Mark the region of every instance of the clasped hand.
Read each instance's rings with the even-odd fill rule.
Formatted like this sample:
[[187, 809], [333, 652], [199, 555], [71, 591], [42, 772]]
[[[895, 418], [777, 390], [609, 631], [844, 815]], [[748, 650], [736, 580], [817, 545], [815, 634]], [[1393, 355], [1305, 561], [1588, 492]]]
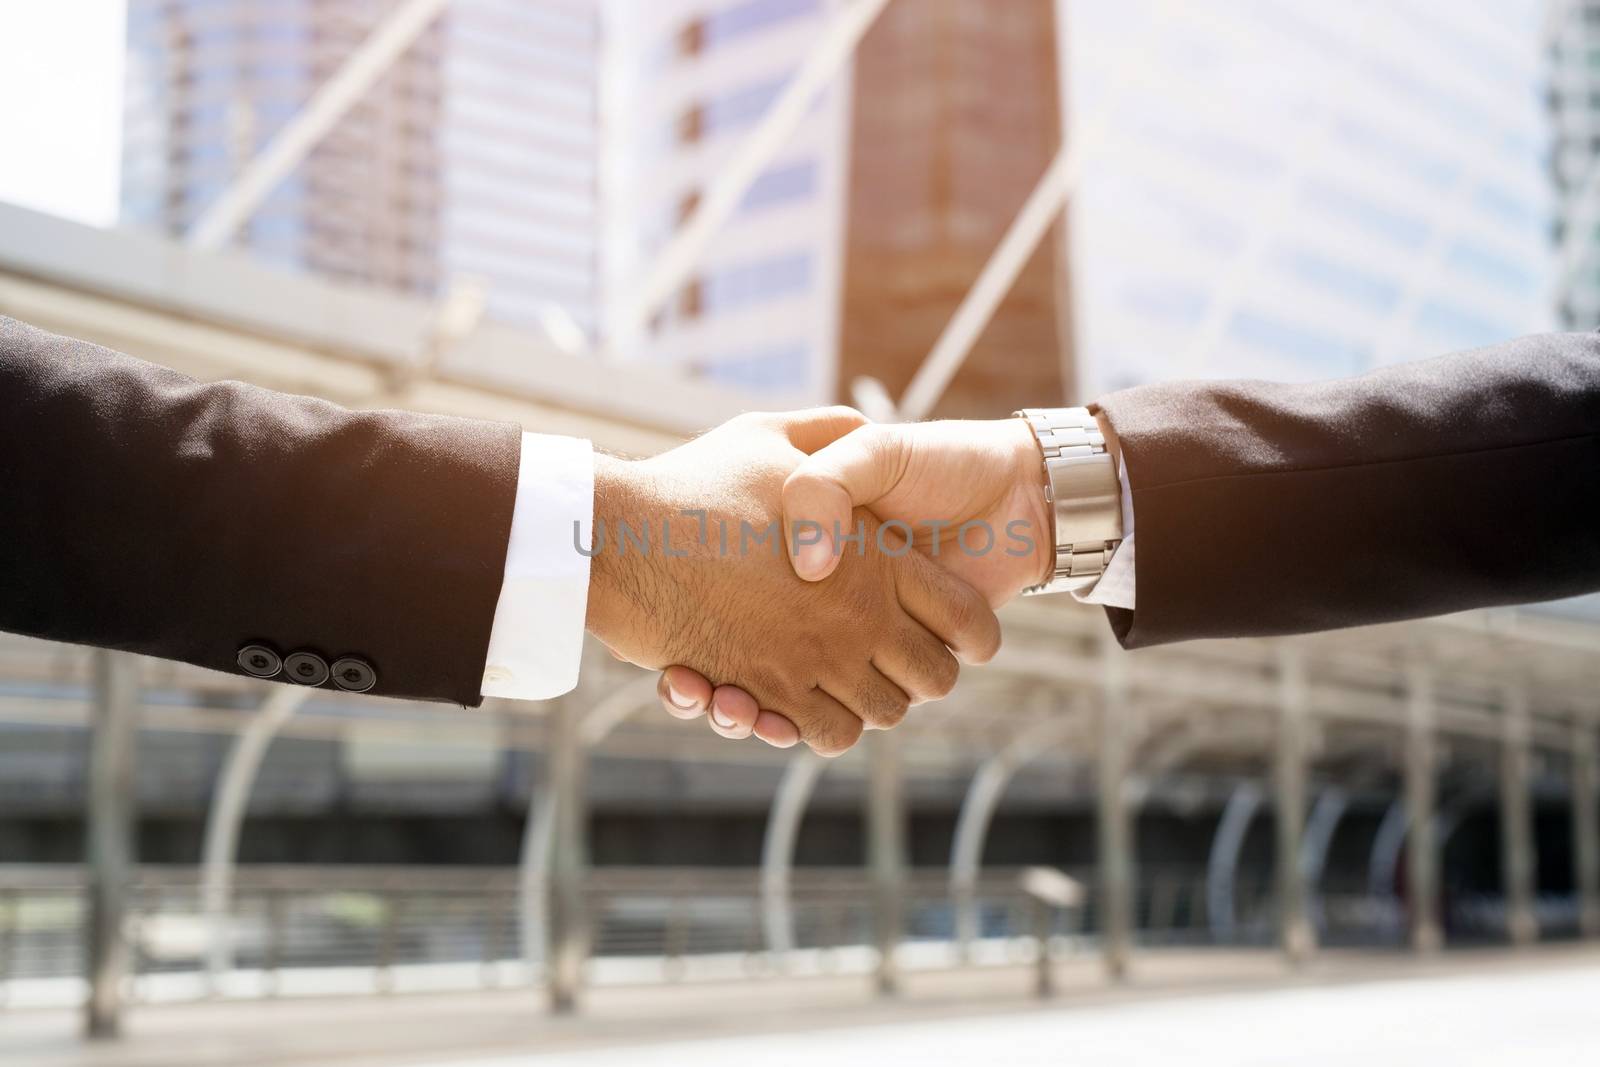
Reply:
[[830, 408], [782, 415], [746, 414], [666, 454], [638, 462], [598, 458], [588, 628], [620, 658], [664, 671], [657, 690], [667, 711], [683, 719], [709, 713], [713, 729], [733, 739], [753, 735], [782, 748], [802, 741], [825, 756], [846, 751], [865, 729], [893, 727], [913, 705], [946, 695], [956, 682], [960, 660], [984, 663], [999, 649], [1000, 631], [993, 610], [1039, 579], [1051, 562], [1037, 448], [1021, 420], [873, 426], [850, 408]]
[[828, 559], [826, 581], [803, 581], [792, 570], [783, 506], [786, 482], [805, 458], [865, 423], [858, 413], [840, 408], [785, 415], [749, 414], [734, 420], [673, 451], [641, 462], [597, 458], [588, 628], [616, 654], [637, 664], [658, 669], [679, 664], [696, 678], [732, 682], [751, 709], [771, 712], [761, 727], [781, 744], [802, 740], [821, 754], [836, 754], [851, 747], [865, 728], [888, 728], [901, 721], [909, 705], [943, 696], [956, 682], [959, 661], [984, 662], [999, 648], [999, 625], [985, 596], [917, 551], [907, 551], [871, 512], [845, 513], [841, 527], [860, 530], [867, 549]]

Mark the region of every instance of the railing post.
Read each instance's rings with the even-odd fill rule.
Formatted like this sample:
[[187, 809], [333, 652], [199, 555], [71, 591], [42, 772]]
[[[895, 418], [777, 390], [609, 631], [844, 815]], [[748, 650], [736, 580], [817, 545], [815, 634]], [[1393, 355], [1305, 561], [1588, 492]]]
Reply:
[[19, 914], [21, 897], [19, 891], [11, 889], [0, 892], [0, 914], [5, 915], [4, 924], [0, 926], [0, 1008], [4, 1005], [12, 970], [15, 952], [16, 932], [20, 924]]
[[86, 1034], [93, 1039], [115, 1038], [120, 1032], [124, 983], [129, 971], [129, 948], [124, 934], [134, 858], [134, 774], [137, 731], [138, 661], [134, 656], [99, 649], [93, 654], [94, 684], [89, 763], [88, 832], [88, 905]]
[[1440, 857], [1435, 833], [1436, 773], [1435, 697], [1432, 670], [1423, 662], [1413, 662], [1408, 666], [1404, 788], [1409, 848], [1406, 856], [1410, 939], [1413, 949], [1421, 953], [1434, 953], [1442, 947], [1443, 937], [1438, 908], [1440, 885]]
[[1303, 652], [1291, 643], [1280, 646], [1279, 675], [1279, 708], [1275, 776], [1276, 879], [1280, 946], [1291, 964], [1297, 965], [1307, 961], [1315, 948], [1316, 938], [1308, 913], [1309, 894], [1301, 862], [1303, 826], [1306, 812], [1309, 694]]
[[286, 928], [287, 890], [276, 888], [268, 888], [266, 897], [267, 917], [267, 939], [263, 968], [268, 986], [269, 995], [276, 996], [280, 992], [284, 937]]
[[1108, 640], [1104, 646], [1102, 692], [1099, 737], [1100, 745], [1098, 769], [1097, 844], [1100, 887], [1099, 912], [1102, 930], [1102, 957], [1107, 976], [1116, 982], [1126, 978], [1130, 961], [1134, 921], [1134, 877], [1133, 840], [1130, 813], [1125, 790], [1133, 725], [1129, 720], [1130, 708], [1126, 655]]
[[1596, 810], [1600, 797], [1600, 770], [1597, 766], [1595, 721], [1585, 713], [1573, 717], [1571, 750], [1572, 768], [1572, 787], [1571, 792], [1574, 871], [1574, 884], [1578, 899], [1581, 937], [1589, 938], [1600, 936], [1600, 814]]
[[1501, 868], [1507, 935], [1513, 945], [1522, 946], [1536, 942], [1539, 934], [1534, 905], [1536, 885], [1536, 858], [1533, 839], [1533, 815], [1529, 785], [1531, 713], [1526, 690], [1518, 683], [1509, 681], [1504, 688], [1502, 698], [1502, 737], [1500, 771]]
[[584, 753], [580, 735], [581, 704], [576, 693], [554, 701], [549, 711], [551, 731], [547, 748], [547, 764], [551, 787], [548, 794], [553, 807], [550, 891], [548, 901], [549, 950], [546, 965], [550, 1009], [557, 1015], [575, 1012], [588, 946], [583, 887], [586, 862], [584, 833], [585, 825]]
[[874, 930], [878, 957], [875, 979], [879, 994], [892, 995], [901, 990], [897, 956], [904, 923], [904, 898], [906, 887], [905, 816], [898, 733], [876, 731], [868, 739], [869, 770], [867, 800], [868, 858], [872, 878]]

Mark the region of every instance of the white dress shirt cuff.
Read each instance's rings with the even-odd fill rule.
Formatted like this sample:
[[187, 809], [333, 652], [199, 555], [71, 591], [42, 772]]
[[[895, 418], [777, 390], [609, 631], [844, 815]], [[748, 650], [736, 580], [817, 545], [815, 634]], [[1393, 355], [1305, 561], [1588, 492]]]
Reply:
[[1099, 579], [1086, 589], [1073, 591], [1073, 596], [1081, 602], [1133, 610], [1135, 605], [1134, 520], [1130, 486], [1125, 465], [1118, 463], [1123, 531], [1123, 538]]
[[523, 433], [517, 485], [502, 586], [492, 626], [481, 691], [484, 696], [526, 700], [549, 699], [571, 690], [577, 683], [585, 626], [590, 560], [575, 544], [576, 529], [592, 527], [594, 490], [592, 443], [584, 439]]

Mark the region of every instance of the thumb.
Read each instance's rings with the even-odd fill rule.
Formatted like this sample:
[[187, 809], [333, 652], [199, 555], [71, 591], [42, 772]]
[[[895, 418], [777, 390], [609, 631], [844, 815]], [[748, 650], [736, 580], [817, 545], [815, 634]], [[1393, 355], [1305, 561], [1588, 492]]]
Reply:
[[808, 454], [814, 453], [854, 430], [868, 424], [869, 420], [857, 410], [843, 405], [836, 405], [781, 413], [771, 416], [777, 427], [796, 449]]
[[830, 575], [839, 561], [834, 538], [837, 531], [850, 529], [853, 507], [872, 505], [895, 487], [903, 471], [901, 439], [892, 426], [868, 425], [834, 441], [802, 461], [786, 480], [782, 494], [785, 533], [792, 539], [792, 562], [799, 577], [815, 582]]

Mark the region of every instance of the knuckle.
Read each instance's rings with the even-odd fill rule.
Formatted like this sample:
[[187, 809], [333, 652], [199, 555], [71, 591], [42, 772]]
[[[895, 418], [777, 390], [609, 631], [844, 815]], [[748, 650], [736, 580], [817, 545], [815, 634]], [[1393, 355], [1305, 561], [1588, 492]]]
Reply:
[[930, 699], [939, 699], [945, 697], [954, 689], [959, 677], [959, 662], [946, 650], [942, 648], [928, 658], [923, 674], [926, 692]]
[[964, 639], [970, 639], [978, 636], [972, 632], [980, 621], [978, 613], [971, 598], [964, 595], [953, 595], [947, 602], [947, 618], [953, 633]]
[[982, 628], [982, 635], [974, 656], [976, 663], [986, 663], [993, 659], [1000, 649], [1002, 641], [1002, 633], [997, 620], [993, 618], [992, 614], [986, 614]]
[[857, 697], [858, 710], [863, 723], [879, 729], [890, 729], [902, 722], [909, 709], [909, 700], [901, 693], [888, 691], [890, 687], [880, 684], [868, 683], [863, 685]]
[[963, 653], [969, 659], [979, 663], [986, 662], [998, 651], [1000, 640], [998, 621], [988, 606], [972, 590], [964, 590], [949, 601], [951, 632], [957, 636]]
[[865, 725], [854, 715], [842, 713], [831, 716], [825, 721], [818, 724], [807, 742], [814, 751], [823, 756], [837, 756], [849, 750], [859, 740]]

